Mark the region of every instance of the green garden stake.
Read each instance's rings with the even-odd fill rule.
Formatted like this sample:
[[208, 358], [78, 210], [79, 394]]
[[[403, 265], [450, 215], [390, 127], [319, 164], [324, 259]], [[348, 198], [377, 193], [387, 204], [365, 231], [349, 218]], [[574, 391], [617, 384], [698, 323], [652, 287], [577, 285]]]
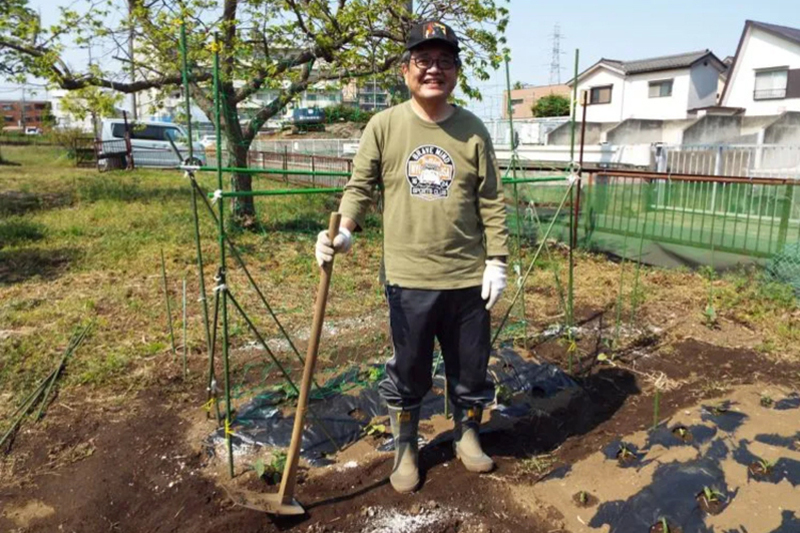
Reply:
[[493, 336], [491, 341], [490, 346], [494, 346], [499, 336], [503, 330], [513, 307], [520, 295], [524, 286], [534, 267], [543, 248], [546, 243], [558, 217], [571, 193], [573, 185], [569, 184], [568, 188], [565, 192], [555, 213], [533, 257], [511, 302]]
[[[220, 198], [218, 202], [218, 241], [220, 253], [220, 270], [216, 280], [218, 284], [215, 290], [221, 294], [222, 338], [222, 347], [226, 411], [224, 422], [224, 433], [228, 455], [229, 471], [230, 477], [234, 478], [234, 462], [231, 435], [232, 414], [230, 390], [228, 307], [228, 291], [226, 285], [226, 261], [224, 215], [224, 199]], [[215, 34], [214, 42], [213, 63], [213, 84], [214, 92], [216, 151], [216, 163], [218, 169], [222, 169], [221, 148], [221, 113], [220, 92], [219, 51], [220, 47], [218, 38]], [[217, 186], [219, 191], [223, 191], [223, 170], [217, 170]]]
[[186, 293], [186, 279], [184, 275], [182, 286], [183, 290], [182, 297], [182, 311], [183, 333], [183, 351], [182, 355], [183, 375], [184, 382], [187, 377], [187, 316]]
[[163, 248], [161, 250], [161, 264], [164, 295], [166, 304], [167, 318], [169, 329], [171, 345], [171, 350], [175, 358], [176, 356], [176, 349], [174, 335], [171, 312], [171, 307], [168, 289]]
[[[572, 215], [572, 210], [574, 206], [574, 189], [571, 185], [569, 189], [570, 198], [569, 229], [570, 235], [569, 258], [568, 283], [567, 324], [568, 329], [574, 327], [574, 242], [572, 242], [574, 219]], [[575, 157], [575, 133], [576, 125], [577, 83], [575, 83], [573, 89], [573, 96], [571, 126], [570, 164], [574, 169]], [[578, 80], [579, 60], [580, 50], [576, 49], [575, 54], [574, 79]]]

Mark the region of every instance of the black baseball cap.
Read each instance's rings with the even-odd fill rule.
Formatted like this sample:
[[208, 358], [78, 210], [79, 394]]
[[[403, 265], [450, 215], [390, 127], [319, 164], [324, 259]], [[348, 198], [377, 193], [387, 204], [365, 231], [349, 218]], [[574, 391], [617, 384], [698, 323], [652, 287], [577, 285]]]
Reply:
[[452, 47], [457, 54], [460, 50], [459, 43], [455, 33], [452, 28], [442, 22], [434, 20], [430, 20], [419, 23], [410, 29], [405, 47], [408, 51], [422, 44], [433, 41], [440, 41], [445, 43]]

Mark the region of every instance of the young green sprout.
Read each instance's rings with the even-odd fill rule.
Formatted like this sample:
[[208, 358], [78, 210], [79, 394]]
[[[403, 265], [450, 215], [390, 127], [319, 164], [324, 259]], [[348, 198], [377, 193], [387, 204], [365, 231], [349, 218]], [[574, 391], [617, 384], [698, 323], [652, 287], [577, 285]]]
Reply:
[[373, 382], [378, 381], [383, 377], [383, 369], [379, 367], [371, 367], [368, 373], [368, 377], [369, 381]]
[[579, 500], [581, 504], [585, 505], [588, 501], [588, 495], [586, 491], [580, 491], [579, 494]]
[[386, 426], [383, 424], [371, 424], [365, 428], [366, 435], [371, 436], [378, 436], [383, 435], [386, 431]]
[[627, 444], [622, 443], [618, 452], [618, 456], [620, 460], [624, 460], [635, 457], [635, 453], [629, 448]]
[[499, 385], [496, 389], [496, 399], [497, 403], [504, 405], [510, 405], [513, 400], [513, 393], [510, 388], [504, 385]]
[[762, 469], [765, 473], [770, 472], [775, 465], [775, 461], [770, 461], [762, 458], [758, 458], [758, 463], [762, 468]]
[[773, 403], [773, 399], [768, 395], [764, 392], [761, 396], [760, 401], [761, 406], [768, 408], [772, 407]]
[[668, 524], [667, 519], [664, 517], [660, 517], [660, 522], [662, 526], [662, 533], [669, 533], [670, 530]]
[[712, 329], [717, 326], [717, 314], [713, 306], [709, 305], [704, 309], [704, 320], [706, 326]]
[[715, 415], [720, 415], [726, 413], [728, 410], [727, 406], [723, 403], [720, 403], [712, 407], [712, 413]]
[[722, 493], [715, 489], [709, 488], [708, 486], [704, 486], [703, 489], [704, 495], [708, 503], [713, 503], [721, 501], [725, 497]]
[[254, 464], [253, 463], [253, 468], [258, 478], [263, 478], [266, 471], [266, 466], [264, 462], [263, 458], [258, 458]]
[[676, 430], [677, 434], [682, 438], [685, 438], [688, 432], [688, 430], [684, 427], [678, 427]]

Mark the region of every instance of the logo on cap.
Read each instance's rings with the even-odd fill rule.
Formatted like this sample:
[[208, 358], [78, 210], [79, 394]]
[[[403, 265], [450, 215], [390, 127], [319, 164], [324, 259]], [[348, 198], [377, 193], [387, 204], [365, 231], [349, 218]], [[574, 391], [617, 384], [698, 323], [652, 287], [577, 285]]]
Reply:
[[430, 22], [425, 25], [423, 34], [425, 39], [428, 39], [434, 37], [439, 37], [446, 38], [446, 32], [447, 28], [443, 24], [436, 22]]

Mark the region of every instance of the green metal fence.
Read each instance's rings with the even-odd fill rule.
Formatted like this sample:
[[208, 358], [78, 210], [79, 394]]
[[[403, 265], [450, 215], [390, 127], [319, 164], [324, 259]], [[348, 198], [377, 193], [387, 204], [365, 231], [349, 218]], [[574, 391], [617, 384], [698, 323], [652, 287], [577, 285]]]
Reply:
[[[800, 242], [800, 204], [794, 182], [789, 180], [768, 180], [704, 177], [678, 179], [648, 173], [646, 177], [631, 175], [619, 176], [597, 174], [584, 178], [578, 216], [578, 244], [585, 248], [638, 259], [639, 247], [632, 244], [643, 239], [644, 261], [656, 264], [663, 263], [651, 252], [655, 247], [691, 258], [692, 263], [717, 266], [712, 255], [718, 252], [751, 260], [763, 260], [783, 251], [787, 245]], [[517, 224], [516, 209], [509, 209], [511, 232], [522, 231], [527, 238], [535, 238], [537, 217], [542, 223], [550, 222], [554, 206], [566, 186], [564, 182], [526, 185], [517, 192], [521, 207], [521, 224]], [[553, 236], [567, 243], [570, 212], [574, 214], [575, 205], [568, 204], [555, 224]], [[728, 257], [727, 262], [735, 261], [735, 257]]]

